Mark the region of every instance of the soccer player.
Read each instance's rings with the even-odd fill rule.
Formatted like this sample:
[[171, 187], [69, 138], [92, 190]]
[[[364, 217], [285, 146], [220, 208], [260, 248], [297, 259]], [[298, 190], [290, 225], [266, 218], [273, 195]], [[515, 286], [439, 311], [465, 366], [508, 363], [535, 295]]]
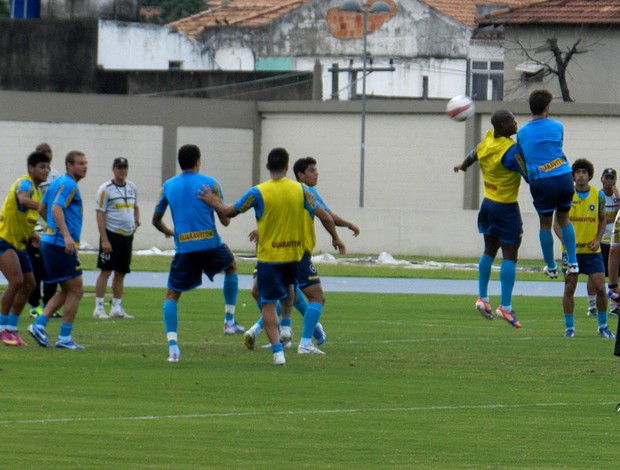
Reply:
[[332, 244], [341, 253], [345, 253], [345, 247], [338, 237], [333, 219], [327, 211], [317, 205], [306, 187], [286, 177], [289, 165], [289, 154], [284, 148], [275, 148], [269, 152], [267, 164], [271, 179], [248, 190], [238, 201], [231, 205], [224, 205], [208, 186], [198, 196], [219, 213], [227, 217], [233, 217], [254, 207], [258, 230], [257, 269], [257, 282], [262, 308], [263, 325], [270, 342], [275, 365], [285, 365], [285, 358], [278, 331], [278, 321], [276, 311], [276, 302], [281, 301], [283, 315], [290, 313], [293, 297], [293, 287], [296, 283], [298, 264], [304, 254], [305, 238], [306, 211], [317, 216], [332, 237]]
[[574, 190], [571, 168], [563, 151], [563, 143], [564, 129], [561, 123], [548, 118], [552, 95], [548, 90], [533, 90], [529, 98], [529, 104], [533, 119], [517, 132], [517, 142], [521, 148], [526, 165], [531, 194], [535, 208], [539, 216], [540, 226], [539, 238], [545, 264], [544, 273], [553, 279], [558, 277], [558, 268], [554, 257], [552, 228], [554, 211], [561, 228], [562, 236], [568, 260], [567, 273], [574, 274], [579, 272], [576, 254], [575, 231], [568, 215], [572, 202]]
[[[128, 160], [122, 157], [114, 159], [112, 169], [114, 177], [100, 186], [97, 195], [96, 219], [100, 237], [100, 243], [97, 266], [101, 270], [96, 282], [96, 305], [93, 314], [94, 318], [104, 319], [111, 318], [135, 318], [125, 312], [122, 306], [122, 298], [125, 275], [130, 272], [130, 267], [134, 234], [140, 223], [140, 214], [137, 202], [137, 191], [134, 183], [127, 179], [128, 171]], [[108, 281], [113, 271], [112, 290], [113, 295], [111, 311], [109, 317], [105, 310], [104, 301]]]
[[79, 247], [83, 218], [83, 202], [77, 183], [86, 176], [88, 164], [85, 154], [80, 151], [70, 151], [65, 158], [66, 173], [51, 184], [44, 197], [39, 211], [41, 215], [45, 214], [47, 226], [41, 240], [40, 250], [45, 268], [43, 283], [60, 283], [60, 290], [48, 302], [43, 311], [28, 328], [29, 332], [41, 346], [51, 347], [46, 331], [49, 319], [62, 305], [63, 315], [56, 347], [74, 350], [80, 350], [85, 348], [72, 340], [73, 326], [83, 292], [83, 279], [81, 266], [77, 253]]
[[[605, 201], [601, 194], [590, 186], [589, 182], [595, 173], [592, 163], [586, 159], [577, 159], [572, 166], [572, 171], [575, 183], [575, 193], [569, 215], [571, 220], [575, 227], [577, 256], [579, 271], [576, 273], [565, 270], [565, 286], [563, 300], [565, 331], [564, 337], [571, 338], [575, 337], [574, 306], [574, 295], [578, 280], [579, 273], [586, 274], [596, 291], [598, 326], [598, 335], [604, 338], [611, 339], [615, 337], [608, 327], [607, 300], [605, 289], [605, 270], [600, 247], [600, 243], [606, 227], [605, 206]], [[554, 225], [555, 234], [561, 239], [562, 233], [557, 220]]]
[[[454, 172], [464, 171], [478, 161], [484, 181], [484, 196], [478, 216], [478, 230], [483, 234], [485, 247], [478, 266], [479, 272], [478, 277], [479, 297], [474, 305], [485, 318], [492, 320], [497, 314], [515, 328], [521, 328], [521, 324], [517, 319], [516, 314], [512, 307], [512, 296], [516, 275], [516, 265], [523, 232], [523, 224], [517, 199], [522, 175], [526, 179], [525, 167], [520, 154], [520, 148], [511, 137], [517, 130], [517, 124], [514, 115], [506, 110], [499, 110], [494, 112], [491, 118], [493, 130], [488, 130], [484, 138], [467, 156], [461, 164], [454, 167]], [[501, 298], [500, 305], [494, 315], [488, 294], [488, 287], [493, 261], [501, 247], [503, 258], [500, 270]]]
[[[317, 341], [317, 345], [322, 345], [327, 337], [319, 320], [325, 301], [319, 275], [311, 260], [311, 256], [315, 246], [316, 239], [313, 216], [307, 214], [305, 227], [306, 233], [304, 245], [304, 255], [298, 267], [298, 286], [295, 306], [304, 317], [301, 341], [298, 347], [298, 353], [305, 354], [324, 354], [321, 350], [313, 346], [311, 342], [313, 335]], [[330, 210], [316, 189], [318, 178], [317, 161], [310, 156], [296, 160], [293, 170], [297, 180], [305, 185], [317, 204], [330, 214], [336, 226], [349, 228], [355, 237], [359, 236], [360, 230], [356, 225], [344, 219]], [[256, 338], [263, 328], [260, 320], [244, 334], [244, 342], [249, 349], [253, 349]], [[280, 322], [281, 332], [281, 337], [287, 338], [291, 336], [290, 330], [291, 324], [290, 318], [283, 317]], [[304, 294], [308, 299], [308, 304], [304, 298]]]
[[[43, 264], [39, 250], [38, 242], [40, 239], [40, 235], [37, 239], [37, 246], [32, 245], [32, 243], [28, 243], [27, 250], [29, 256], [33, 267], [33, 271], [35, 279], [35, 287], [29, 297], [28, 302], [30, 306], [30, 316], [34, 318], [41, 314], [44, 307], [51, 297], [56, 293], [57, 287], [56, 283], [43, 284], [43, 296], [41, 292], [42, 277], [44, 270]], [[52, 182], [62, 175], [60, 172], [51, 166], [53, 158], [53, 152], [51, 146], [47, 143], [40, 143], [34, 151], [46, 154], [49, 158], [50, 162], [50, 170], [47, 180], [39, 185], [43, 196]], [[34, 227], [38, 233], [42, 233], [45, 223], [44, 219], [40, 218], [38, 224]], [[53, 317], [58, 317], [62, 316], [58, 312], [54, 312]]]
[[[618, 201], [620, 200], [620, 194], [616, 186], [617, 176], [616, 170], [612, 168], [606, 168], [603, 172], [601, 178], [602, 188], [599, 195], [605, 199], [605, 214], [606, 226], [600, 246], [605, 268], [605, 276], [608, 276], [608, 264], [610, 249], [610, 244], [614, 226], [614, 222], [619, 209]], [[588, 278], [587, 288], [589, 305], [588, 310], [588, 316], [597, 316], [596, 293]], [[610, 301], [610, 307], [609, 314], [617, 316], [620, 309]]]
[[[200, 150], [196, 145], [188, 144], [179, 148], [178, 160], [182, 173], [168, 180], [164, 183], [158, 203], [154, 211], [152, 222], [157, 229], [168, 237], [173, 236], [175, 243], [175, 255], [171, 264], [168, 282], [168, 287], [163, 307], [163, 319], [169, 347], [168, 362], [178, 362], [180, 358], [180, 350], [178, 344], [178, 303], [182, 293], [193, 289], [201, 285], [203, 271], [212, 281], [216, 273], [225, 272], [224, 293], [226, 308], [225, 334], [243, 333], [245, 329], [234, 321], [234, 313], [238, 291], [238, 275], [234, 256], [228, 246], [222, 242], [216, 228], [213, 209], [197, 199], [198, 190], [208, 186], [213, 192], [218, 200], [223, 200], [222, 187], [213, 177], [200, 174], [201, 156]], [[171, 210], [174, 228], [170, 228], [164, 223], [163, 217], [169, 205]], [[223, 226], [228, 226], [230, 222], [229, 217], [217, 214]]]
[[32, 265], [25, 248], [33, 237], [32, 244], [36, 246], [39, 241], [39, 234], [33, 233], [39, 217], [38, 209], [42, 198], [40, 184], [47, 179], [50, 169], [50, 159], [46, 154], [39, 152], [34, 152], [27, 158], [27, 166], [28, 174], [17, 179], [11, 186], [0, 213], [0, 269], [8, 281], [8, 285], [0, 303], [0, 340], [7, 346], [27, 346], [18, 333], [18, 324], [21, 313], [31, 292], [35, 286], [35, 280]]

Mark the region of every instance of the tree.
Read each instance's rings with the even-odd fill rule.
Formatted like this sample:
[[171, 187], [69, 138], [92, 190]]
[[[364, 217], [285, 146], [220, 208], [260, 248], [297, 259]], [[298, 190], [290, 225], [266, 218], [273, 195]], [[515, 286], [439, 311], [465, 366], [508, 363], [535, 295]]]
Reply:
[[542, 78], [552, 75], [557, 77], [562, 96], [563, 101], [568, 102], [574, 101], [571, 96], [567, 80], [567, 69], [569, 64], [576, 54], [588, 53], [587, 49], [581, 48], [582, 38], [578, 37], [564, 52], [559, 45], [556, 36], [545, 39], [544, 43], [536, 47], [527, 47], [517, 38], [515, 42], [521, 53], [526, 57], [528, 61], [541, 67], [540, 73]]
[[9, 17], [10, 15], [9, 7], [8, 4], [8, 0], [0, 0], [0, 17]]

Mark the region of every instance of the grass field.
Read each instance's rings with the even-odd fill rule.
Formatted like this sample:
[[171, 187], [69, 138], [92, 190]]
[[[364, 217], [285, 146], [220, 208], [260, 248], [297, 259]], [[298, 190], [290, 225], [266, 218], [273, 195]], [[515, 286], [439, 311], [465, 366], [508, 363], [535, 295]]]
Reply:
[[[324, 356], [300, 356], [288, 349], [286, 367], [273, 367], [269, 350], [246, 351], [240, 338], [222, 335], [223, 306], [220, 292], [200, 289], [184, 295], [180, 307], [181, 363], [166, 363], [167, 350], [161, 321], [162, 289], [129, 289], [124, 299], [125, 309], [137, 317], [133, 320], [93, 320], [93, 295], [84, 298], [75, 327], [75, 338], [88, 348], [83, 351], [42, 349], [25, 333], [29, 348], [0, 347], [0, 420], [2, 468], [178, 468], [241, 469], [304, 468], [362, 469], [459, 468], [618, 468], [614, 439], [620, 430], [618, 360], [612, 355], [614, 342], [596, 337], [596, 321], [585, 316], [585, 300], [578, 301], [577, 338], [564, 339], [560, 298], [515, 298], [523, 328], [517, 331], [501, 320], [485, 321], [472, 307], [474, 298], [458, 296], [354, 294], [329, 293], [323, 321], [328, 335]], [[238, 302], [237, 319], [248, 327], [257, 316], [248, 292], [242, 291]], [[51, 320], [48, 330], [52, 339], [58, 333], [58, 320]], [[294, 332], [299, 335], [301, 322], [294, 316]], [[20, 327], [24, 333], [30, 319], [23, 318]], [[609, 325], [615, 332], [617, 319]]]

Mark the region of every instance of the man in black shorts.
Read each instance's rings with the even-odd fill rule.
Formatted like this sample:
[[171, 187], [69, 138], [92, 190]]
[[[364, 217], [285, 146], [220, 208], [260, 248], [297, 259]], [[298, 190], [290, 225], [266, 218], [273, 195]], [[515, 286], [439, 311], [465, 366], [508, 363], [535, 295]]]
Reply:
[[[94, 318], [102, 319], [113, 318], [134, 318], [126, 313], [121, 306], [125, 275], [130, 272], [130, 266], [132, 251], [133, 235], [140, 223], [139, 209], [137, 203], [137, 192], [134, 183], [127, 180], [128, 170], [128, 162], [126, 158], [119, 157], [114, 160], [112, 169], [114, 175], [113, 179], [102, 184], [99, 189], [97, 195], [96, 219], [100, 237], [100, 245], [97, 266], [101, 271], [96, 281], [96, 305], [93, 314]], [[108, 316], [105, 310], [104, 301], [108, 281], [113, 271], [114, 275], [112, 282], [112, 307]]]

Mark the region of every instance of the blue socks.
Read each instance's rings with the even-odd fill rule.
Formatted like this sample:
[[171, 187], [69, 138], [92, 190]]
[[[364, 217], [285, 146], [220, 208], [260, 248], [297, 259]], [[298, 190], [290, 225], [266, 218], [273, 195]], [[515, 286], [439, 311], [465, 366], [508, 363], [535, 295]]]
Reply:
[[597, 315], [598, 325], [599, 328], [604, 328], [608, 326], [607, 324], [608, 316], [607, 312], [605, 311], [598, 311]]
[[577, 265], [576, 250], [576, 237], [574, 227], [572, 223], [568, 224], [570, 225], [562, 226], [561, 228], [564, 247], [567, 255], [569, 265]]
[[574, 330], [575, 329], [574, 322], [574, 315], [572, 314], [567, 314], [565, 313], [564, 317], [565, 325], [566, 329], [570, 329]]
[[503, 260], [500, 269], [501, 298], [501, 307], [511, 307], [511, 299], [516, 277], [516, 265], [515, 261], [509, 260]]
[[224, 274], [223, 290], [225, 305], [225, 322], [228, 324], [234, 324], [235, 322], [234, 316], [238, 293], [238, 273]]
[[315, 302], [310, 302], [307, 307], [305, 314], [303, 318], [302, 340], [307, 339], [311, 340], [313, 334], [321, 315], [323, 306], [319, 303]]
[[[540, 243], [544, 260], [546, 264], [549, 268], [556, 268], [557, 266], [554, 256], [553, 249], [554, 246], [553, 237], [551, 230], [544, 230], [540, 229], [539, 235]], [[573, 248], [575, 242], [574, 233], [573, 229]], [[566, 245], [566, 238], [565, 241], [565, 247]], [[576, 254], [575, 259], [576, 261]]]
[[494, 258], [484, 253], [479, 260], [478, 269], [478, 279], [479, 297], [486, 300], [488, 299], [488, 286], [491, 274], [491, 270]]
[[176, 346], [178, 338], [177, 336], [178, 324], [178, 310], [177, 312], [178, 304], [176, 301], [169, 300], [165, 300], [163, 307], [163, 320], [169, 346]]

